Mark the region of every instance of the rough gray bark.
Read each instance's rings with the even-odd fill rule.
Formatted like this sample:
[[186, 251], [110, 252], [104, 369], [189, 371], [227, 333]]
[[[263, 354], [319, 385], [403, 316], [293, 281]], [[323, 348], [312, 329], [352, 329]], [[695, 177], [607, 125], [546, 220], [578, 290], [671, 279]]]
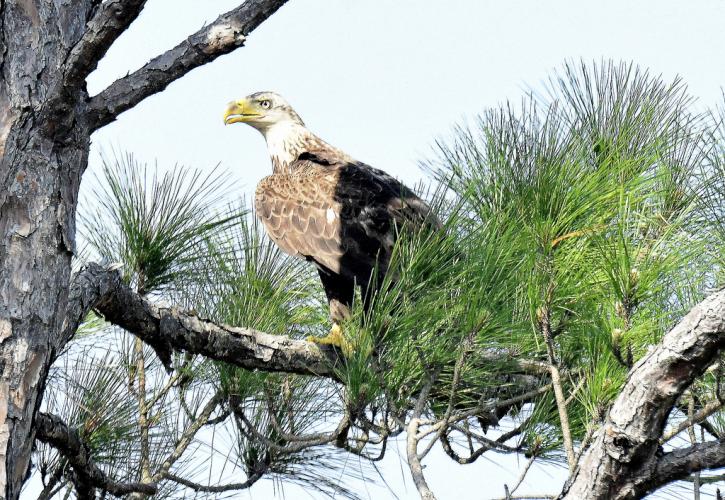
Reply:
[[74, 249], [76, 199], [82, 173], [86, 165], [89, 143], [89, 132], [83, 121], [85, 94], [81, 88], [71, 92], [62, 85], [60, 70], [67, 55], [81, 37], [90, 11], [90, 1], [70, 0], [62, 8], [50, 1], [3, 2], [0, 12], [0, 165], [0, 302], [0, 497], [16, 499], [28, 469], [33, 439], [33, 417], [40, 400], [47, 372], [65, 314], [71, 255]]
[[609, 412], [605, 423], [597, 434], [591, 447], [580, 460], [578, 466], [559, 498], [569, 500], [587, 499], [596, 500], [612, 500], [640, 498], [654, 489], [699, 470], [725, 466], [725, 443], [701, 443], [685, 450], [662, 454], [658, 445], [668, 417], [677, 400], [691, 383], [709, 367], [725, 347], [725, 289], [712, 295], [698, 305], [632, 368], [625, 385]]
[[[0, 5], [0, 205], [0, 399], [0, 498], [16, 499], [27, 475], [34, 436], [33, 422], [54, 353], [61, 349], [76, 318], [66, 319], [71, 259], [75, 244], [75, 216], [79, 183], [86, 167], [92, 131], [196, 67], [240, 46], [244, 36], [281, 6], [285, 0], [251, 0], [218, 20], [213, 31], [203, 30], [183, 43], [186, 51], [171, 51], [158, 59], [164, 62], [157, 72], [175, 68], [167, 77], [136, 80], [137, 85], [150, 85], [124, 98], [116, 91], [94, 99], [92, 112], [84, 81], [111, 44], [143, 9], [143, 0], [112, 0], [103, 4], [97, 0], [1, 0]], [[104, 111], [99, 122], [98, 104]]]

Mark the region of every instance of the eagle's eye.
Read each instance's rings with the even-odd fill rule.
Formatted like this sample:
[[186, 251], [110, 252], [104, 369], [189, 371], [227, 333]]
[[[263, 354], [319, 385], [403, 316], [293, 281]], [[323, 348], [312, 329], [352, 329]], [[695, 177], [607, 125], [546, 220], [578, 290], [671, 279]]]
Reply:
[[260, 102], [260, 106], [264, 109], [269, 109], [271, 106], [271, 101], [267, 100], [263, 100]]

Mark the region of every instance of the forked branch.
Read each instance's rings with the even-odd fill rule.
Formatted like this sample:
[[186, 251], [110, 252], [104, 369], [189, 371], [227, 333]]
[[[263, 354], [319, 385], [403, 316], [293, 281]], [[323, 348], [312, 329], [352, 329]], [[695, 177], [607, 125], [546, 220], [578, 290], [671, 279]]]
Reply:
[[698, 444], [688, 449], [675, 451], [660, 457], [658, 451], [666, 422], [677, 400], [696, 378], [703, 374], [725, 347], [725, 289], [708, 297], [695, 307], [666, 335], [658, 346], [654, 347], [633, 367], [621, 392], [611, 407], [605, 423], [597, 433], [592, 445], [582, 457], [575, 472], [559, 498], [566, 499], [621, 499], [638, 498], [668, 481], [678, 479], [698, 470], [725, 465], [725, 445], [723, 441]]

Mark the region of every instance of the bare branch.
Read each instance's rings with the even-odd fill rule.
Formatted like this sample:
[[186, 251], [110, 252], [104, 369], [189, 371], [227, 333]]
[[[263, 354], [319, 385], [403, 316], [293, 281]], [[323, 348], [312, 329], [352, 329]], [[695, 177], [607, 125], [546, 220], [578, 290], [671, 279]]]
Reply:
[[116, 496], [120, 496], [135, 492], [140, 492], [148, 494], [155, 494], [157, 489], [155, 484], [137, 483], [118, 483], [107, 476], [95, 463], [87, 446], [83, 442], [77, 432], [68, 427], [61, 419], [56, 416], [44, 413], [38, 413], [36, 420], [36, 439], [52, 446], [68, 460], [75, 474], [75, 484], [80, 493], [85, 492], [87, 496], [95, 488], [99, 488]]
[[453, 448], [445, 432], [440, 438], [441, 444], [444, 451], [451, 459], [462, 465], [466, 465], [475, 462], [478, 458], [491, 449], [489, 446], [484, 445], [473, 451], [471, 451], [468, 457], [461, 457]]
[[90, 103], [90, 120], [92, 130], [98, 129], [116, 119], [119, 114], [133, 107], [147, 97], [163, 90], [171, 83], [192, 70], [236, 49], [244, 44], [247, 35], [280, 8], [287, 0], [247, 0], [243, 4], [221, 16], [197, 32], [175, 47], [153, 59], [137, 71], [118, 80], [92, 99]]
[[150, 461], [149, 430], [151, 426], [148, 414], [151, 406], [147, 404], [146, 393], [146, 363], [144, 357], [144, 348], [143, 343], [140, 339], [136, 338], [134, 344], [134, 354], [136, 365], [137, 396], [139, 409], [138, 420], [140, 447], [139, 453], [140, 463], [141, 477], [144, 482], [150, 482], [151, 478], [150, 465]]
[[166, 474], [165, 478], [198, 492], [215, 493], [220, 493], [245, 489], [249, 488], [259, 480], [263, 476], [263, 472], [257, 472], [249, 476], [247, 480], [241, 483], [234, 483], [223, 485], [210, 486], [208, 485], [202, 485], [172, 474]]
[[158, 481], [165, 477], [170, 477], [168, 474], [171, 468], [186, 450], [196, 434], [208, 421], [211, 415], [224, 398], [222, 394], [219, 390], [207, 403], [194, 421], [184, 430], [173, 451], [162, 464], [159, 469], [153, 477], [153, 481]]
[[[336, 441], [342, 433], [346, 432], [350, 422], [349, 415], [346, 413], [333, 431], [328, 433], [318, 433], [307, 436], [298, 436], [296, 440], [290, 443], [285, 444], [281, 444], [268, 438], [260, 432], [246, 416], [239, 402], [232, 401], [233, 411], [234, 415], [245, 425], [246, 431], [242, 429], [246, 436], [261, 442], [265, 446], [277, 452], [288, 454], [297, 453], [311, 447], [330, 443]], [[281, 443], [286, 440], [280, 439]]]
[[532, 455], [518, 479], [516, 483], [510, 491], [507, 491], [507, 497], [511, 498], [511, 497], [518, 489], [523, 482], [530, 469], [534, 462], [537, 457], [536, 455]]
[[[668, 460], [658, 458], [659, 440], [674, 404], [691, 383], [710, 366], [725, 346], [725, 289], [708, 297], [690, 311], [663, 339], [661, 343], [640, 359], [632, 369], [622, 390], [609, 411], [606, 422], [598, 432], [591, 447], [582, 457], [578, 466], [559, 498], [566, 499], [610, 499], [639, 498], [660, 484], [657, 479], [666, 473], [674, 474], [686, 459], [677, 452], [670, 454]], [[689, 462], [688, 475], [712, 460], [709, 454], [725, 447], [721, 444], [701, 444]]]
[[[721, 482], [725, 481], [725, 473], [712, 476], [702, 476], [698, 478], [702, 485], [711, 484], [717, 484]], [[686, 477], [681, 480], [685, 481], [694, 482], [694, 477], [690, 476], [691, 477]]]
[[[693, 446], [697, 444], [697, 438], [695, 433], [693, 420], [695, 413], [695, 400], [694, 395], [690, 394], [688, 405], [688, 419], [690, 423], [688, 427], [688, 434], [693, 445]], [[700, 492], [701, 485], [700, 480], [700, 472], [698, 471], [691, 475], [694, 477], [693, 484], [693, 500], [700, 500], [701, 497]]]
[[420, 418], [427, 402], [429, 395], [434, 383], [434, 378], [431, 376], [427, 383], [422, 389], [419, 395], [407, 427], [407, 440], [406, 451], [408, 464], [414, 482], [422, 500], [435, 500], [435, 496], [429, 487], [423, 473], [423, 468], [417, 451], [419, 440], [418, 434], [418, 429], [421, 423]]
[[62, 70], [64, 74], [63, 83], [67, 86], [76, 86], [83, 83], [86, 77], [96, 68], [99, 61], [106, 53], [112, 44], [128, 27], [137, 18], [144, 6], [147, 0], [110, 0], [101, 4], [96, 12], [86, 26], [86, 30], [81, 39], [71, 50], [66, 60]]
[[539, 319], [539, 324], [546, 347], [549, 366], [548, 366], [554, 391], [556, 404], [560, 419], [563, 442], [567, 458], [568, 467], [571, 472], [575, 468], [575, 455], [573, 442], [567, 408], [567, 401], [564, 395], [563, 386], [561, 380], [561, 375], [555, 353], [550, 323], [550, 309], [548, 304], [540, 310]]

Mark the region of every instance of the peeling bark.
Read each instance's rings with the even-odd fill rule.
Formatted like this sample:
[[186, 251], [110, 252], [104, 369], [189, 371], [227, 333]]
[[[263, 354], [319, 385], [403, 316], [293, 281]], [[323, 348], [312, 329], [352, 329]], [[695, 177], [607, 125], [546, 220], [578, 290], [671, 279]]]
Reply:
[[[119, 275], [92, 263], [84, 272], [86, 277], [77, 279], [79, 283], [102, 283], [101, 287], [93, 287], [93, 291], [80, 296], [90, 297], [95, 293], [99, 294], [93, 307], [109, 321], [129, 331], [154, 348], [161, 359], [169, 367], [171, 351], [187, 351], [252, 370], [277, 371], [335, 378], [334, 367], [340, 360], [334, 348], [320, 346], [312, 342], [292, 339], [283, 335], [275, 335], [251, 329], [217, 324], [181, 310], [177, 307], [156, 305], [121, 283]], [[97, 277], [97, 281], [90, 279], [91, 275]]]

